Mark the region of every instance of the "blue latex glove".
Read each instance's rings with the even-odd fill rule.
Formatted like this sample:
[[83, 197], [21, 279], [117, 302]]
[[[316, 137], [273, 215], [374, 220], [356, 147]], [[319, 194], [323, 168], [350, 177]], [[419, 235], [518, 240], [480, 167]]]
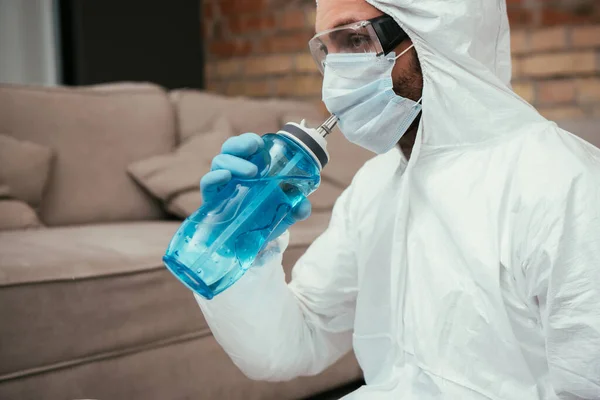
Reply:
[[[201, 194], [204, 202], [209, 202], [214, 199], [222, 188], [234, 177], [247, 178], [251, 178], [256, 176], [258, 172], [258, 166], [247, 160], [259, 151], [263, 149], [264, 143], [260, 136], [252, 133], [246, 133], [241, 135], [232, 137], [224, 142], [221, 153], [212, 159], [211, 171], [202, 177], [200, 184]], [[311, 213], [311, 203], [305, 197], [280, 224], [277, 228], [270, 236], [268, 241], [273, 240], [282, 234], [292, 225], [299, 220], [303, 220], [309, 217]]]

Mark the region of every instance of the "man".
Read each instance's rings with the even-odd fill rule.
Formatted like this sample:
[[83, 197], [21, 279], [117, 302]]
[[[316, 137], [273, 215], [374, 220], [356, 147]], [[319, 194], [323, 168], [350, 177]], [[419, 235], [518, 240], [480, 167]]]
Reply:
[[[310, 47], [324, 74], [323, 100], [330, 111], [338, 115], [342, 132], [352, 141], [381, 155], [366, 163], [336, 203], [329, 228], [294, 266], [292, 283], [285, 285], [281, 262], [287, 235], [272, 241], [243, 279], [212, 300], [197, 299], [215, 336], [241, 370], [253, 379], [280, 380], [319, 373], [353, 348], [368, 383], [346, 399], [508, 399], [600, 399], [600, 151], [549, 122], [509, 89], [511, 71], [508, 22], [503, 0], [320, 0], [317, 10], [317, 34]], [[261, 144], [249, 134], [227, 141], [201, 186], [206, 197], [234, 175], [253, 176], [257, 169], [246, 160]], [[310, 213], [307, 201], [296, 210], [297, 219]], [[391, 148], [400, 141], [403, 152]]]

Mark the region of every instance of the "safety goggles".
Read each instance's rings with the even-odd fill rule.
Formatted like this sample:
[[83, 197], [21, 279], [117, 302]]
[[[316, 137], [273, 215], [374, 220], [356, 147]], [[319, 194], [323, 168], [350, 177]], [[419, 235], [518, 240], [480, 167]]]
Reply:
[[399, 25], [395, 22], [393, 18], [387, 15], [383, 15], [375, 18], [342, 26], [316, 34], [309, 42], [309, 47], [312, 55], [321, 73], [324, 73], [327, 54], [346, 53], [368, 53], [373, 54], [378, 57], [386, 55], [392, 51], [404, 40], [409, 38]]

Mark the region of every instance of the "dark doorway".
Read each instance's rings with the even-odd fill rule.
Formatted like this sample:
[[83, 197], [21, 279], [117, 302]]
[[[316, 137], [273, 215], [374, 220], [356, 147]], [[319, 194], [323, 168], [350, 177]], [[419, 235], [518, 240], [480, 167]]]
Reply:
[[147, 81], [159, 84], [169, 89], [187, 87], [200, 89], [204, 88], [203, 71], [203, 51], [201, 37], [201, 13], [200, 0], [179, 0], [175, 1], [153, 0], [103, 0], [99, 1], [59, 0], [60, 37], [62, 58], [62, 83], [68, 85], [85, 85], [119, 81]]

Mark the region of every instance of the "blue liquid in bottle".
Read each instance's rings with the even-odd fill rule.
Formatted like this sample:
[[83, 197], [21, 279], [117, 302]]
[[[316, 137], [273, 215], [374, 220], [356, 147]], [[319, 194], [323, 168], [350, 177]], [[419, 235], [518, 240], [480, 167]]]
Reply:
[[320, 163], [298, 141], [281, 134], [267, 134], [262, 137], [265, 143], [264, 149], [249, 160], [259, 166], [259, 176], [251, 179], [233, 178], [223, 189], [215, 200], [205, 204], [185, 220], [171, 241], [163, 260], [168, 269], [190, 289], [209, 300], [235, 283], [252, 265], [256, 257], [268, 242], [281, 222], [304, 198], [317, 189], [320, 182]]

